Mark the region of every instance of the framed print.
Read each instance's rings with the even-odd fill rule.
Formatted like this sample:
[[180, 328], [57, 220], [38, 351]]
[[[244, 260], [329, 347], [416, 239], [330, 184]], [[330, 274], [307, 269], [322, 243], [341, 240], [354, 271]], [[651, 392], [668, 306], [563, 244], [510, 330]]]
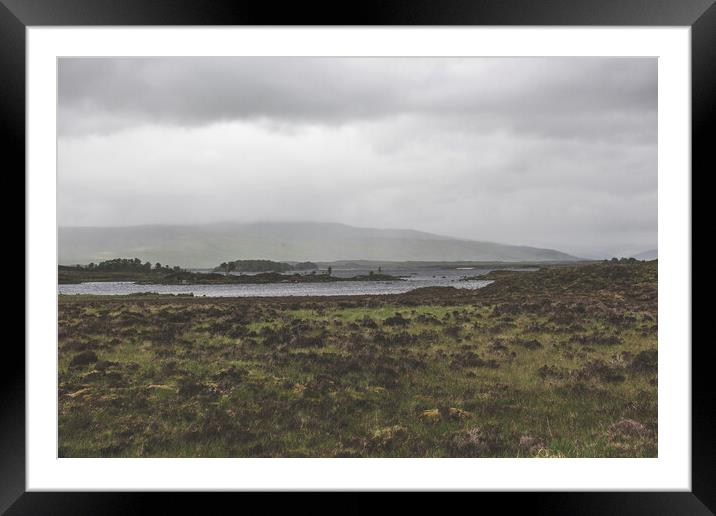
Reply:
[[432, 4], [365, 3], [350, 19], [329, 9], [261, 10], [254, 4], [144, 3], [5, 1], [2, 7], [2, 114], [15, 170], [24, 169], [26, 200], [26, 345], [5, 375], [2, 506], [12, 515], [72, 507], [87, 513], [128, 506], [137, 491], [481, 491], [530, 491], [520, 499], [541, 512], [708, 513], [714, 508], [711, 386], [706, 383], [707, 350], [691, 337], [691, 172], [710, 163], [706, 136], [713, 108], [716, 8], [704, 1], [605, 4], [496, 2]]

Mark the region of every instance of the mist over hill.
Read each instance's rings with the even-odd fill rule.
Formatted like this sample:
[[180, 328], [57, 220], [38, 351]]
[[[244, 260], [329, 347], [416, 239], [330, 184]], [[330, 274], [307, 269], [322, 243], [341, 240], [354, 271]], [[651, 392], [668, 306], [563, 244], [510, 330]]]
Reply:
[[150, 225], [119, 227], [60, 227], [58, 232], [59, 264], [82, 264], [120, 257], [136, 257], [153, 262], [180, 264], [186, 267], [212, 267], [224, 261], [244, 259], [264, 259], [280, 261], [329, 261], [352, 260], [399, 261], [569, 261], [577, 258], [556, 250], [460, 239], [412, 230], [363, 228], [334, 223], [230, 223], [220, 223], [204, 225]]
[[648, 261], [658, 259], [658, 250], [656, 249], [651, 249], [653, 250], [649, 250], [641, 252], [632, 256], [636, 259], [639, 260], [646, 260]]

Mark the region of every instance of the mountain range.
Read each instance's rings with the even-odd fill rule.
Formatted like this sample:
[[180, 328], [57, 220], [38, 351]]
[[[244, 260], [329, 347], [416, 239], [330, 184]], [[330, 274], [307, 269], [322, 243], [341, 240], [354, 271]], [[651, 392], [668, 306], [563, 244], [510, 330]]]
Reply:
[[200, 225], [149, 225], [118, 227], [60, 227], [58, 231], [59, 263], [63, 265], [83, 264], [121, 257], [136, 257], [150, 262], [189, 267], [212, 267], [224, 261], [244, 259], [265, 259], [281, 261], [319, 261], [323, 262], [347, 260], [400, 261], [498, 261], [513, 262], [536, 261], [572, 261], [578, 258], [556, 250], [455, 238], [413, 230], [364, 228], [335, 223], [295, 222], [261, 222], [257, 223], [219, 223]]

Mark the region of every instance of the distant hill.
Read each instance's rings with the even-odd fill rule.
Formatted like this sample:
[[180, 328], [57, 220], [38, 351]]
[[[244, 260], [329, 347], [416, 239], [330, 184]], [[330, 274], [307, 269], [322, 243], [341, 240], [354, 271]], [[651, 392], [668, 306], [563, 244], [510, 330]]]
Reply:
[[59, 263], [65, 265], [94, 262], [120, 257], [133, 256], [152, 262], [179, 264], [184, 267], [212, 267], [221, 262], [243, 259], [264, 259], [288, 262], [309, 261], [368, 260], [399, 261], [571, 261], [577, 258], [556, 250], [459, 239], [412, 230], [360, 228], [336, 223], [223, 223], [204, 225], [150, 225], [123, 227], [59, 227]]
[[645, 260], [649, 261], [653, 260], [658, 259], [658, 251], [657, 249], [654, 249], [650, 250], [644, 251], [635, 255], [632, 257], [638, 260]]

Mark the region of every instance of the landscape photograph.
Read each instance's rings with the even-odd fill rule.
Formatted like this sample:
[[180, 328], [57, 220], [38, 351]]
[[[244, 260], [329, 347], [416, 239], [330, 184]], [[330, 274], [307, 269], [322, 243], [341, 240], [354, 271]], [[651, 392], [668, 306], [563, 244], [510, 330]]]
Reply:
[[546, 57], [111, 57], [57, 59], [57, 356], [58, 458], [314, 457], [319, 458], [658, 458], [658, 349], [657, 62], [656, 58]]

